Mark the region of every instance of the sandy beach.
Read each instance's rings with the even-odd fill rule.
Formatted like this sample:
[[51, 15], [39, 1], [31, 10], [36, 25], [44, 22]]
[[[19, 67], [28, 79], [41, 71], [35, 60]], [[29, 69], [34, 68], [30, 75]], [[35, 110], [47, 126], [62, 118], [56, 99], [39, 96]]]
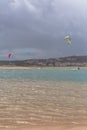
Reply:
[[28, 129], [30, 128], [26, 129], [27, 128], [23, 129], [19, 129], [22, 130], [87, 130], [87, 127], [80, 127], [68, 128], [55, 127], [43, 127], [39, 128], [32, 128]]
[[[32, 128], [28, 129], [30, 128], [26, 129], [23, 129], [24, 130], [87, 130], [87, 127], [79, 127], [71, 128], [67, 128], [55, 127], [43, 127], [41, 128]], [[21, 130], [22, 130], [22, 129], [21, 129]]]
[[[6, 127], [2, 126], [4, 127], [0, 127], [0, 130], [87, 130], [86, 121], [85, 119], [85, 125], [84, 122], [82, 126], [79, 122], [79, 124], [63, 125], [63, 126], [59, 124], [59, 126], [56, 125], [52, 126], [46, 126], [50, 124], [48, 124], [45, 126], [41, 125], [43, 126], [26, 126], [26, 127], [22, 125], [23, 126], [17, 127], [13, 127], [15, 126], [11, 127], [10, 126], [8, 127], [9, 126]], [[12, 66], [0, 66], [0, 69], [32, 69], [37, 68], [35, 69], [40, 69], [40, 67], [24, 67], [18, 66], [20, 67]], [[50, 68], [56, 69], [54, 68], [63, 69], [74, 69], [72, 68], [76, 69], [76, 67], [42, 67], [41, 69], [47, 68], [51, 69]], [[12, 89], [10, 88], [12, 87], [9, 87], [8, 90], [12, 91], [10, 96], [7, 96], [11, 99], [13, 99], [13, 95], [12, 93], [16, 93], [16, 96], [14, 94], [14, 98], [15, 97], [19, 97], [19, 92], [17, 96], [17, 93], [18, 92], [14, 91], [14, 92], [13, 91], [13, 87]], [[79, 97], [80, 93], [81, 93], [77, 88], [76, 93], [77, 94], [77, 91], [79, 95], [77, 95], [78, 96], [77, 98], [79, 101], [80, 103], [81, 99]], [[35, 86], [36, 83], [34, 83], [31, 84], [30, 80], [28, 85], [27, 83], [25, 87], [25, 88], [29, 88], [27, 87], [30, 83], [30, 86], [33, 84], [32, 88], [34, 86]], [[83, 115], [84, 113], [84, 117], [86, 120], [86, 110], [82, 111], [79, 110], [80, 113], [81, 111]], [[12, 106], [13, 105], [9, 106], [9, 110], [10, 110], [12, 111], [10, 112], [15, 112], [11, 110], [13, 110], [14, 110]], [[22, 86], [23, 82], [22, 84], [18, 83], [19, 88], [21, 86], [21, 92], [23, 89], [22, 90]], [[85, 83], [83, 87], [84, 89], [82, 92], [84, 92], [84, 96], [86, 94], [85, 92]], [[2, 82], [1, 86], [5, 86], [7, 83]], [[87, 69], [87, 67], [80, 67], [83, 69]], [[8, 86], [10, 86], [11, 86], [11, 84], [9, 81]], [[40, 83], [39, 85], [42, 85], [42, 87], [45, 85]], [[60, 92], [63, 92], [62, 89], [64, 87], [62, 87]], [[72, 101], [73, 102], [75, 102], [74, 97]], [[67, 89], [67, 84], [64, 84]], [[14, 85], [14, 90], [15, 90], [16, 90], [15, 88], [17, 87], [15, 86]], [[30, 92], [30, 88], [29, 90], [26, 92]], [[36, 92], [37, 94], [37, 91], [35, 91], [34, 96]], [[78, 119], [78, 120], [82, 118], [83, 117], [79, 118]], [[71, 91], [70, 89], [69, 93], [70, 95], [70, 91]], [[51, 82], [50, 87], [52, 84]], [[47, 85], [46, 89], [48, 87]], [[34, 90], [34, 89], [35, 88], [31, 89]], [[22, 92], [20, 94], [21, 96]], [[27, 94], [30, 95], [30, 94], [31, 93]], [[45, 93], [41, 94], [44, 95], [44, 94]], [[26, 97], [26, 95], [24, 95], [24, 96]], [[20, 103], [20, 102], [21, 101], [17, 102]], [[16, 109], [15, 109], [16, 111], [18, 110]], [[73, 83], [72, 86], [74, 85]], [[23, 93], [23, 94], [24, 94], [24, 90]], [[8, 98], [4, 99], [5, 100]], [[67, 111], [70, 112], [72, 111]], [[16, 89], [18, 90], [18, 88]], [[58, 90], [60, 90], [59, 88]], [[71, 94], [73, 94], [72, 92]], [[85, 99], [84, 97], [83, 99]], [[19, 106], [18, 108], [20, 108]], [[82, 108], [81, 110], [83, 110]], [[74, 112], [73, 110], [72, 112]], [[54, 83], [53, 84], [54, 86]], [[13, 86], [13, 83], [12, 85]], [[53, 93], [53, 90], [52, 91]], [[36, 97], [35, 98], [36, 100]], [[7, 101], [6, 102], [7, 104]], [[60, 118], [59, 119], [60, 121]], [[66, 120], [67, 122], [67, 119]]]
[[33, 127], [19, 128], [0, 128], [0, 130], [87, 130], [87, 126], [83, 126], [71, 127], [66, 127], [52, 126], [45, 126], [43, 127]]

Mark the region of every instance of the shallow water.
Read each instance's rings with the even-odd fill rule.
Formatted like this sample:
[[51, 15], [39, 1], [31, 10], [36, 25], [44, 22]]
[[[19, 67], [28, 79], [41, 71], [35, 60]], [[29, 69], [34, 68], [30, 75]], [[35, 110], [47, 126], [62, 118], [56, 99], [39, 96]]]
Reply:
[[[35, 76], [33, 80], [27, 78], [23, 78], [20, 74], [19, 78], [17, 78], [18, 70], [15, 72], [15, 70], [12, 71], [8, 70], [1, 70], [3, 73], [2, 77], [7, 77], [5, 78], [1, 78], [0, 81], [0, 127], [3, 128], [14, 128], [19, 127], [41, 125], [79, 125], [77, 124], [83, 125], [87, 125], [87, 83], [82, 81], [77, 82], [79, 81], [64, 80], [43, 80], [35, 78], [37, 76], [35, 73], [34, 76]], [[24, 69], [23, 71], [25, 74], [27, 73]], [[50, 79], [50, 71], [48, 74]], [[40, 72], [40, 75], [43, 77], [41, 74], [43, 72]], [[11, 75], [8, 76], [8, 72]], [[20, 70], [19, 72], [23, 74]], [[33, 73], [32, 71], [31, 69], [31, 73]], [[12, 73], [14, 76], [12, 77]], [[39, 72], [38, 71], [38, 75], [39, 75]], [[64, 72], [59, 72], [62, 73]]]
[[57, 81], [61, 82], [59, 81], [75, 82], [87, 82], [87, 69], [83, 69], [79, 70], [76, 68], [73, 69], [73, 68], [68, 69], [64, 68], [66, 69], [62, 68], [64, 69], [50, 68], [44, 68], [42, 69], [39, 68], [35, 69], [18, 69], [20, 70], [16, 69], [0, 69], [0, 79], [3, 80], [19, 80], [17, 81], [22, 80], [33, 81], [37, 80], [36, 81], [38, 80], [41, 81], [39, 80], [44, 81]]

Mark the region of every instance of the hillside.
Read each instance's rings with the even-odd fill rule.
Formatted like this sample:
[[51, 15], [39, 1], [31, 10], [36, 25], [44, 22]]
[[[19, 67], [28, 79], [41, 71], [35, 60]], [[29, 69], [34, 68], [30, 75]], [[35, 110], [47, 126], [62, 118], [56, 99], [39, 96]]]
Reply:
[[42, 67], [51, 66], [57, 67], [70, 66], [85, 66], [83, 67], [87, 66], [87, 56], [71, 56], [67, 57], [56, 58], [42, 59], [35, 59], [21, 60], [17, 61], [19, 60], [15, 61], [0, 61], [0, 66], [6, 66], [4, 65], [8, 66], [10, 65], [11, 66], [38, 66]]

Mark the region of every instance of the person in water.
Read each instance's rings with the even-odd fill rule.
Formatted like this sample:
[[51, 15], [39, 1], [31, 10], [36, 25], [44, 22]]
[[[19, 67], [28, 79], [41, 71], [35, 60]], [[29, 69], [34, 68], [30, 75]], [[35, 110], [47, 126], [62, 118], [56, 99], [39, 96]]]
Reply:
[[80, 70], [79, 66], [78, 69], [79, 70]]

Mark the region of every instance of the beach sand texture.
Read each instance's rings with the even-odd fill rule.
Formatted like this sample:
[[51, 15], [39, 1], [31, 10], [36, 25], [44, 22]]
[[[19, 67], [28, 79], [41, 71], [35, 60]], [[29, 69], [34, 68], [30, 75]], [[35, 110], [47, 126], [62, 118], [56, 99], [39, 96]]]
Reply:
[[[76, 118], [75, 123], [74, 121], [71, 125], [71, 120], [68, 120], [66, 119], [67, 124], [62, 125], [61, 118], [60, 121], [58, 120], [60, 123], [61, 121], [61, 123], [57, 125], [57, 124], [52, 125], [52, 126], [49, 124], [44, 125], [40, 126], [36, 125], [37, 126], [32, 126], [26, 125], [26, 126], [22, 124], [22, 126], [20, 126], [12, 127], [12, 123], [11, 126], [2, 126], [1, 125], [0, 130], [87, 130], [87, 111], [86, 107], [81, 106], [80, 106], [77, 111], [77, 109], [75, 109], [75, 111], [71, 111], [72, 110], [74, 109], [70, 109], [70, 111], [67, 112], [70, 112], [71, 112], [71, 117], [72, 116], [72, 112], [73, 112], [74, 113], [76, 111], [77, 112], [81, 114], [79, 117], [77, 113], [78, 118]], [[9, 111], [13, 112], [14, 115], [13, 107], [14, 109], [14, 104], [15, 100], [14, 100], [13, 101], [13, 97], [15, 97], [14, 99], [15, 99], [20, 96], [20, 98], [22, 94], [22, 96], [22, 98], [27, 101], [26, 96], [27, 95], [23, 95], [24, 93], [24, 91], [23, 92], [21, 91], [21, 93], [17, 93], [18, 89], [17, 86], [20, 86], [20, 90], [22, 90], [23, 90], [24, 85], [26, 84], [25, 88], [27, 89], [25, 90], [29, 90], [25, 92], [28, 92], [28, 97], [31, 91], [32, 91], [34, 95], [33, 98], [35, 95], [35, 99], [33, 99], [34, 101], [37, 97], [38, 99], [37, 95], [37, 91], [34, 91], [34, 89], [38, 90], [39, 86], [38, 85], [42, 86], [42, 87], [45, 92], [44, 84], [46, 83], [38, 82], [34, 82], [36, 83], [30, 82], [31, 81], [24, 83], [26, 82], [19, 82], [14, 84], [14, 81], [10, 83], [11, 82], [5, 82], [1, 81], [0, 83], [1, 85], [1, 89], [3, 89], [5, 90], [6, 96], [9, 96], [5, 98], [3, 98], [4, 102], [3, 107], [4, 108], [0, 110], [7, 110], [4, 106], [8, 105], [9, 103], [7, 104], [7, 98], [11, 103], [11, 100], [13, 104], [12, 104], [8, 107], [9, 109]], [[82, 90], [82, 93], [81, 90], [80, 92], [78, 88], [71, 93], [72, 97], [68, 97], [71, 98], [73, 104], [80, 102], [82, 104], [80, 105], [86, 104], [87, 100], [85, 100], [86, 96], [86, 84], [82, 84], [80, 85], [84, 87], [82, 88], [81, 86]], [[72, 91], [67, 88], [67, 83], [60, 83], [56, 84], [55, 82], [56, 90], [52, 91], [55, 94], [57, 89], [58, 89], [58, 86], [62, 86], [60, 90], [59, 88], [60, 94], [59, 92], [59, 96], [61, 93], [63, 100], [67, 100], [69, 104], [68, 105], [70, 104], [69, 100], [65, 98], [63, 94], [66, 92], [61, 90], [65, 87], [69, 92], [69, 93]], [[32, 69], [32, 67], [4, 67], [0, 67], [0, 69]], [[78, 93], [77, 97], [76, 98], [78, 102], [75, 102], [77, 101], [73, 99], [75, 93], [76, 94]], [[53, 86], [52, 83], [48, 83], [46, 88], [50, 86], [50, 87]], [[7, 83], [8, 83], [8, 91], [5, 89], [4, 88], [6, 84], [7, 86]], [[49, 97], [46, 98], [50, 100], [50, 96], [49, 91], [46, 90], [47, 93], [48, 91]], [[73, 83], [71, 84], [68, 85], [72, 87], [76, 84]], [[80, 98], [81, 93], [84, 98], [82, 98], [82, 102]], [[52, 104], [51, 101], [49, 105], [53, 105], [52, 106], [54, 109], [54, 104]], [[10, 96], [8, 94], [9, 91], [11, 91]], [[45, 97], [43, 92], [41, 96]], [[55, 100], [54, 100], [54, 97], [53, 99], [54, 101], [56, 101], [56, 96], [55, 96]], [[35, 85], [37, 85], [37, 88], [34, 88]], [[18, 103], [20, 103], [20, 100], [18, 100]], [[7, 115], [10, 115], [10, 113], [7, 113]], [[46, 109], [50, 110], [50, 106], [49, 108]], [[44, 91], [39, 91], [40, 93]], [[30, 98], [33, 96], [31, 95], [29, 98]], [[14, 86], [14, 89], [11, 87]], [[27, 107], [27, 102], [25, 102], [26, 104]], [[22, 109], [19, 110], [22, 112]], [[77, 84], [78, 86], [81, 84]], [[2, 115], [4, 115], [1, 111]], [[19, 118], [19, 114], [18, 112], [18, 116]], [[83, 119], [83, 123], [82, 121], [81, 119]], [[57, 95], [58, 97], [58, 92]], [[28, 107], [29, 108], [30, 104]], [[29, 89], [28, 87], [29, 85]], [[13, 93], [14, 91], [14, 95]], [[20, 108], [19, 106], [18, 108]], [[81, 107], [81, 109], [79, 108]], [[3, 111], [5, 112], [7, 111]], [[22, 104], [22, 101], [21, 102]], [[33, 104], [32, 105], [33, 107]], [[25, 115], [26, 117], [26, 114]]]
[[1, 128], [0, 130], [87, 130], [87, 126], [83, 126], [73, 127], [65, 127], [51, 126], [46, 126], [42, 127], [33, 127], [19, 128], [13, 128], [15, 129], [11, 128]]

